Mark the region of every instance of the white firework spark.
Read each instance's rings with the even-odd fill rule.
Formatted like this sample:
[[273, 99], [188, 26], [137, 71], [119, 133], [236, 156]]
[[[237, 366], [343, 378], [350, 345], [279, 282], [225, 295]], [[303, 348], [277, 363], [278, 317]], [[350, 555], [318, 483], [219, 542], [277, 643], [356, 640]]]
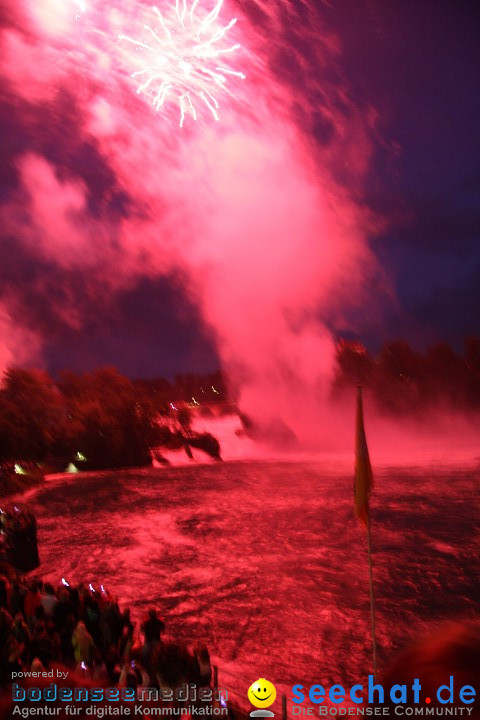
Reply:
[[176, 0], [165, 17], [156, 5], [151, 8], [156, 25], [144, 25], [146, 36], [143, 40], [120, 34], [118, 38], [132, 44], [138, 52], [145, 56], [145, 64], [131, 76], [142, 79], [136, 94], [147, 94], [157, 111], [169, 101], [177, 103], [180, 113], [180, 128], [188, 115], [196, 121], [201, 108], [208, 110], [215, 120], [219, 120], [219, 103], [216, 97], [218, 91], [228, 92], [227, 83], [229, 77], [244, 79], [246, 75], [230, 67], [227, 61], [240, 47], [239, 43], [227, 44], [227, 34], [238, 20], [234, 17], [228, 24], [222, 25], [218, 20], [224, 0], [219, 0], [209, 13], [200, 7], [200, 0], [194, 0], [188, 9], [187, 0]]

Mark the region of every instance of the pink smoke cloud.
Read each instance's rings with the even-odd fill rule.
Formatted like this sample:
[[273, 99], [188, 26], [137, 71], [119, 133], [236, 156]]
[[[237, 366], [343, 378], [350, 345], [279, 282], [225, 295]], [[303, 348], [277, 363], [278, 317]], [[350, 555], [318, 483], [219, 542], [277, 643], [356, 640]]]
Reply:
[[28, 198], [28, 227], [31, 232], [32, 240], [36, 245], [40, 244], [44, 254], [63, 265], [90, 264], [92, 248], [87, 246], [88, 234], [82, 226], [82, 221], [86, 213], [86, 190], [79, 181], [60, 181], [57, 177], [54, 169], [44, 158], [29, 154], [20, 158], [18, 165], [23, 186]]
[[[7, 80], [12, 90], [20, 97], [31, 102], [38, 102], [55, 98], [56, 84], [63, 74], [62, 64], [58, 65], [58, 54], [51, 48], [24, 36], [15, 30], [4, 30], [0, 36], [1, 59], [0, 64], [0, 71], [3, 78]], [[34, 68], [41, 67], [42, 73], [34, 72]]]
[[26, 364], [32, 366], [37, 365], [42, 365], [42, 340], [40, 336], [33, 331], [20, 326], [11, 316], [8, 307], [8, 302], [0, 302], [0, 373], [3, 373], [5, 369], [14, 365], [19, 366]]
[[[234, 384], [240, 385], [241, 408], [257, 419], [281, 420], [300, 438], [306, 438], [320, 404], [325, 403], [333, 365], [334, 341], [328, 329], [330, 320], [368, 297], [367, 284], [379, 273], [366, 238], [377, 226], [357, 201], [371, 157], [376, 113], [357, 109], [349, 99], [347, 84], [339, 77], [334, 82], [326, 78], [341, 49], [336, 38], [324, 32], [316, 14], [302, 29], [308, 54], [294, 45], [287, 45], [305, 83], [302, 88], [288, 82], [276, 68], [272, 58], [287, 46], [284, 13], [296, 18], [293, 4], [256, 3], [268, 18], [269, 36], [242, 14], [233, 34], [243, 45], [238, 57], [248, 77], [232, 93], [221, 97], [220, 119], [178, 127], [178, 107], [155, 113], [144, 98], [136, 95], [129, 67], [129, 53], [136, 52], [118, 41], [117, 34], [137, 28], [143, 6], [106, 8], [102, 3], [91, 3], [80, 24], [65, 4], [57, 17], [55, 0], [37, 7], [25, 4], [35, 36], [34, 44], [11, 33], [2, 33], [9, 60], [1, 72], [18, 94], [32, 101], [56, 102], [52, 87], [74, 93], [80, 129], [96, 147], [130, 202], [128, 215], [114, 221], [92, 217], [88, 204], [89, 187], [75, 176], [75, 167], [65, 173], [39, 154], [25, 153], [17, 163], [22, 191], [4, 214], [26, 244], [64, 269], [75, 268], [91, 277], [92, 293], [112, 294], [141, 276], [181, 272], [188, 295], [199, 305], [206, 325], [214, 331], [220, 356]], [[316, 146], [298, 122], [301, 116], [307, 123], [319, 109], [332, 129], [328, 142]], [[37, 57], [40, 79], [26, 92], [26, 73]], [[66, 308], [74, 324], [82, 323], [74, 308]]]

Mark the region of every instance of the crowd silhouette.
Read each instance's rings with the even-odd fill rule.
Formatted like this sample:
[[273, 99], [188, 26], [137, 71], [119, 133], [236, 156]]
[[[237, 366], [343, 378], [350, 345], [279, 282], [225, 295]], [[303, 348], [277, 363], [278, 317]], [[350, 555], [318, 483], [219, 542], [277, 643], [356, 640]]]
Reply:
[[195, 683], [197, 687], [207, 687], [211, 685], [212, 675], [208, 650], [203, 644], [190, 649], [171, 640], [165, 635], [166, 624], [153, 606], [138, 629], [132, 620], [129, 608], [121, 610], [117, 600], [102, 586], [96, 590], [91, 584], [70, 585], [65, 579], [56, 589], [51, 583], [33, 580], [28, 582], [2, 575], [0, 579], [0, 681], [2, 685], [10, 684], [13, 677], [22, 677], [21, 672], [48, 670], [54, 664], [60, 664], [78, 677], [89, 679], [112, 686], [123, 684], [129, 687], [174, 688], [186, 683]]

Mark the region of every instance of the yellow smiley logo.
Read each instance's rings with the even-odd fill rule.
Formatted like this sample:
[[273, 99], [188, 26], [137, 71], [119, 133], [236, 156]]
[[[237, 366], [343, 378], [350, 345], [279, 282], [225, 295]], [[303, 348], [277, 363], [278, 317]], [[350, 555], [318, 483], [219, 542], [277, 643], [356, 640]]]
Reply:
[[249, 687], [247, 694], [248, 698], [252, 705], [258, 708], [266, 708], [273, 704], [276, 698], [276, 690], [274, 685], [269, 681], [264, 678], [260, 678]]

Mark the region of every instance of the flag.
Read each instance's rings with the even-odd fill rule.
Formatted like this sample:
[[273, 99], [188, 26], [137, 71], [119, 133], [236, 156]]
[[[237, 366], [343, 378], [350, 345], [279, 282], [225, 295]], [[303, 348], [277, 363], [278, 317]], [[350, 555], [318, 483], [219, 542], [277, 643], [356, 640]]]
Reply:
[[363, 415], [362, 389], [359, 385], [357, 393], [356, 428], [355, 469], [354, 492], [354, 503], [355, 511], [360, 521], [366, 526], [369, 519], [369, 497], [371, 489], [373, 485], [373, 478], [367, 443], [365, 433]]

